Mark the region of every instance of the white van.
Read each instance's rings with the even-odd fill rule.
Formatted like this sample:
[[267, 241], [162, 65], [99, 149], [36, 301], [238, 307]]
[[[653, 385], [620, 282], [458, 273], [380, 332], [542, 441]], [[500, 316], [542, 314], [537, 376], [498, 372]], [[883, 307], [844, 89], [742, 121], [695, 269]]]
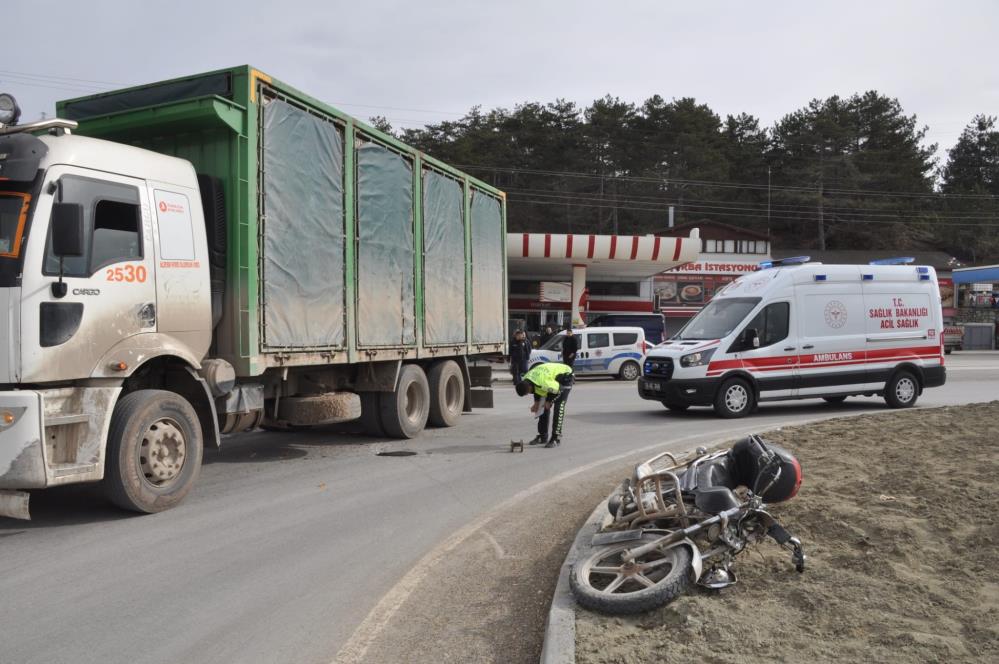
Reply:
[[642, 398], [659, 401], [672, 410], [684, 410], [691, 406], [712, 406], [721, 417], [742, 417], [752, 412], [758, 402], [819, 397], [831, 402], [840, 402], [849, 396], [878, 394], [893, 408], [912, 407], [924, 388], [944, 385], [946, 379], [943, 356], [941, 306], [936, 274], [932, 267], [880, 263], [875, 265], [824, 265], [800, 257], [762, 263], [761, 270], [741, 277], [726, 287], [673, 338], [648, 352], [637, 388]]
[[[648, 345], [645, 341], [645, 331], [639, 327], [598, 327], [573, 330], [578, 342], [578, 349], [573, 367], [574, 374], [578, 376], [597, 375], [611, 375], [624, 380], [636, 380], [641, 374], [642, 359]], [[551, 361], [562, 362], [562, 343], [565, 338], [565, 332], [561, 332], [550, 339], [538, 349], [532, 351], [529, 362], [529, 368], [533, 368], [539, 364]]]

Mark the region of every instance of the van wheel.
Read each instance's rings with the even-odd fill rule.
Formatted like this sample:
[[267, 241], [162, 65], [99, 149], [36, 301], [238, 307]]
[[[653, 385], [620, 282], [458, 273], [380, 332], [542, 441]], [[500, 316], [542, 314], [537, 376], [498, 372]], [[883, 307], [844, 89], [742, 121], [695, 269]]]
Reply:
[[949, 347], [947, 347], [944, 352], [945, 352], [946, 355], [950, 355], [951, 354], [953, 349]]
[[638, 364], [629, 360], [623, 364], [620, 369], [617, 378], [621, 380], [634, 381], [640, 376], [640, 368]]
[[454, 360], [446, 360], [434, 364], [429, 371], [428, 378], [431, 398], [430, 402], [429, 421], [433, 426], [448, 427], [456, 425], [463, 411], [465, 396], [464, 383], [460, 368]]
[[845, 401], [847, 397], [845, 396], [833, 396], [829, 397], [823, 397], [823, 400], [829, 403], [833, 404], [837, 404], [841, 403]]
[[672, 411], [682, 412], [687, 410], [689, 408], [689, 404], [683, 404], [664, 401], [661, 403], [668, 409]]
[[394, 438], [407, 439], [417, 436], [425, 427], [429, 415], [430, 399], [430, 392], [427, 378], [420, 365], [406, 364], [401, 369], [395, 391], [379, 393], [382, 426], [386, 434]]
[[745, 380], [734, 378], [724, 382], [716, 395], [714, 406], [716, 413], [723, 418], [738, 418], [746, 416], [753, 411], [755, 404], [755, 397], [751, 387]]
[[124, 396], [115, 407], [109, 429], [104, 486], [108, 498], [119, 507], [137, 512], [154, 513], [169, 509], [180, 503], [191, 489], [200, 473], [203, 450], [202, 430], [195, 410], [187, 400], [172, 392], [160, 390], [139, 390]]
[[907, 371], [900, 371], [893, 375], [886, 385], [884, 398], [889, 407], [894, 408], [906, 408], [911, 407], [916, 403], [919, 392], [919, 385], [915, 376], [911, 373]]

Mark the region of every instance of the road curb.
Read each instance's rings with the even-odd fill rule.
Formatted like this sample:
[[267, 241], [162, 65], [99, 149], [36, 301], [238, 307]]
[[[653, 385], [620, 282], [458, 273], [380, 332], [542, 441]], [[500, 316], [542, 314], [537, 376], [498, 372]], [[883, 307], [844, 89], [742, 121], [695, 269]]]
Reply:
[[575, 615], [576, 603], [572, 595], [569, 584], [569, 576], [572, 566], [579, 556], [581, 552], [590, 548], [590, 541], [602, 523], [607, 512], [607, 499], [603, 499], [580, 528], [561, 567], [548, 618], [541, 658], [541, 664], [575, 664]]

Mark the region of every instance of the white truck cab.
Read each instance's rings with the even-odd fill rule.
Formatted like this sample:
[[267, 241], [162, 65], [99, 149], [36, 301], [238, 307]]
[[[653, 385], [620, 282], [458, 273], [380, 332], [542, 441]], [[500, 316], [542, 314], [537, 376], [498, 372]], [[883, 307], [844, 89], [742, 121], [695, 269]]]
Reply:
[[891, 408], [912, 407], [923, 389], [945, 384], [942, 338], [943, 325], [937, 278], [932, 267], [904, 264], [912, 259], [892, 259], [869, 265], [825, 265], [799, 257], [761, 264], [761, 270], [741, 277], [725, 288], [674, 337], [648, 352], [638, 386], [641, 398], [658, 401], [671, 410], [684, 410], [691, 406], [713, 406], [718, 415], [729, 418], [746, 416], [762, 401], [817, 398], [836, 403], [854, 395], [882, 395]]

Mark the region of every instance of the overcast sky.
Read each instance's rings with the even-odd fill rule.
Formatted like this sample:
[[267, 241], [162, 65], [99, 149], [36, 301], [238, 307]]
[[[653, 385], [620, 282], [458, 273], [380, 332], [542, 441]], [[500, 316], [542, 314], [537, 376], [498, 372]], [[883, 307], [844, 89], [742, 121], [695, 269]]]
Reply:
[[722, 116], [747, 111], [768, 125], [814, 98], [874, 89], [899, 99], [904, 109], [930, 128], [926, 141], [939, 143], [941, 160], [974, 114], [999, 115], [999, 5], [995, 0], [908, 1], [896, 0], [781, 1], [517, 0], [478, 1], [394, 0], [241, 0], [157, 0], [11, 1], [4, 4], [0, 91], [13, 92], [24, 110], [23, 121], [54, 113], [55, 100], [131, 84], [138, 84], [240, 64], [252, 65], [360, 118], [385, 114], [396, 128], [458, 118], [474, 105], [510, 107], [519, 102], [568, 98], [584, 105], [608, 93], [638, 104], [655, 93], [667, 98], [694, 97]]

